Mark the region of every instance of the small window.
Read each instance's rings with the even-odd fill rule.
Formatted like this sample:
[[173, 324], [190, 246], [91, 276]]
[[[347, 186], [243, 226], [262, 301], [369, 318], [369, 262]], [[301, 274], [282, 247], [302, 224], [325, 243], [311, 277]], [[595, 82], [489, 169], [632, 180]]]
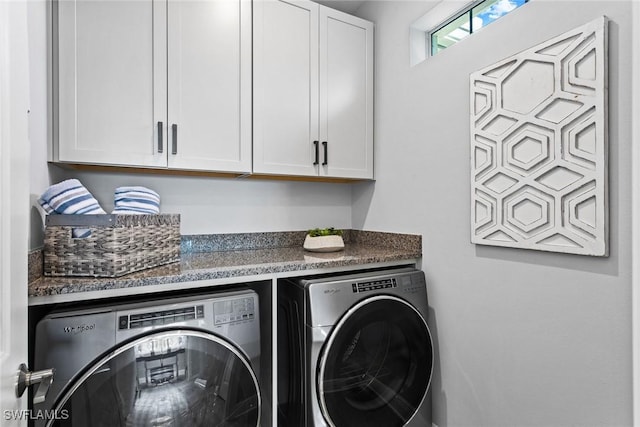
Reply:
[[471, 6], [456, 14], [428, 34], [430, 50], [431, 56], [436, 54], [503, 16], [526, 3], [529, 0], [482, 0], [478, 2], [474, 2]]

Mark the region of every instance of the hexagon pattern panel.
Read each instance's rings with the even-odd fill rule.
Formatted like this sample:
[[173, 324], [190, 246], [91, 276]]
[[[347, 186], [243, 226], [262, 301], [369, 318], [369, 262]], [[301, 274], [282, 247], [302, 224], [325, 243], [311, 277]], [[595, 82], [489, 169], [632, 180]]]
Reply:
[[608, 253], [607, 148], [607, 19], [603, 17], [484, 69], [471, 74], [471, 243], [606, 257]]

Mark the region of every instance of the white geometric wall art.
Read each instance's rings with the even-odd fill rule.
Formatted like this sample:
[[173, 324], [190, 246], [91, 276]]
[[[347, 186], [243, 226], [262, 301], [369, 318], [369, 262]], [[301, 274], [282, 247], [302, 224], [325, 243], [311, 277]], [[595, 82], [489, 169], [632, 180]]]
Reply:
[[476, 72], [470, 75], [471, 183], [471, 243], [596, 256], [608, 256], [607, 143], [607, 17], [601, 17], [589, 23]]

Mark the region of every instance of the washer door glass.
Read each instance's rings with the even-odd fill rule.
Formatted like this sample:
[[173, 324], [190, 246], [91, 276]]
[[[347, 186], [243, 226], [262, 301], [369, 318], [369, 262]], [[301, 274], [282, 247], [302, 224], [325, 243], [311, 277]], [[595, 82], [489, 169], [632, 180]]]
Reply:
[[94, 427], [141, 426], [208, 426], [243, 427], [259, 425], [260, 402], [258, 382], [245, 356], [229, 342], [212, 334], [189, 330], [177, 330], [153, 333], [126, 344], [100, 360], [67, 390], [57, 406], [58, 419], [49, 425], [58, 426], [90, 426]]
[[323, 416], [332, 426], [365, 427], [384, 427], [403, 426], [413, 417], [427, 393], [431, 377], [433, 357], [431, 336], [425, 320], [417, 310], [403, 300], [392, 296], [377, 296], [361, 301], [342, 317], [329, 336], [321, 353], [318, 374], [318, 395]]

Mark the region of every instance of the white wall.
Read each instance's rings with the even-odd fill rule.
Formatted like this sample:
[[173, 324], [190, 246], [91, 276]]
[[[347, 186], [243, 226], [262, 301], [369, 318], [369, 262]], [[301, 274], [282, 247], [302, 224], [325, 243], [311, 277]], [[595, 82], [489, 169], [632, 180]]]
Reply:
[[[161, 211], [167, 213], [181, 213], [181, 234], [211, 234], [215, 233], [302, 230], [319, 227], [351, 228], [351, 184], [267, 181], [232, 179], [177, 177], [137, 174], [76, 172], [47, 165], [47, 129], [48, 123], [47, 98], [47, 69], [46, 0], [30, 0], [29, 5], [29, 43], [31, 66], [31, 98], [30, 135], [32, 150], [30, 191], [33, 202], [51, 184], [69, 178], [77, 178], [92, 192], [107, 212], [113, 208], [113, 194], [116, 187], [123, 185], [144, 185], [157, 191], [161, 197]], [[34, 249], [43, 246], [42, 222], [36, 211], [32, 209], [31, 221], [30, 248]]]
[[155, 176], [136, 174], [122, 174], [66, 171], [52, 165], [51, 169], [54, 183], [71, 176], [79, 179], [96, 197], [103, 208], [109, 212], [113, 209], [113, 195], [116, 187], [124, 185], [143, 185], [155, 190], [161, 195], [161, 212], [181, 213], [181, 234], [212, 234], [221, 233], [302, 230], [323, 226], [333, 226], [339, 228], [351, 228], [351, 184], [300, 182], [262, 181], [242, 179], [181, 177], [177, 176]]
[[[376, 22], [375, 150], [376, 186], [354, 186], [353, 227], [423, 234], [423, 267], [427, 275], [432, 316], [430, 320], [439, 348], [433, 387], [434, 422], [440, 426], [627, 426], [632, 424], [631, 306], [631, 125], [633, 116], [631, 110], [631, 1], [556, 1], [534, 0], [455, 46], [413, 68], [409, 66], [409, 26], [436, 3], [394, 0], [369, 2], [358, 10], [358, 15]], [[610, 18], [610, 242], [610, 257], [596, 258], [471, 245], [469, 225], [469, 73], [592, 20], [604, 14]]]
[[[637, 191], [633, 191], [632, 200], [633, 205], [632, 226], [633, 231], [632, 254], [634, 254], [632, 262], [633, 318], [632, 322], [633, 334], [633, 363], [634, 367], [633, 374], [633, 383], [634, 421], [637, 425], [640, 420], [640, 261], [637, 256], [640, 252], [640, 218], [637, 213], [640, 212], [640, 195]], [[632, 189], [640, 188], [640, 171], [636, 165], [640, 165], [640, 148], [637, 143], [640, 139], [640, 121], [634, 119], [632, 132], [633, 148], [633, 168]], [[635, 54], [632, 59], [633, 88], [632, 93], [632, 112], [640, 111], [640, 55]], [[640, 3], [633, 2], [633, 25], [632, 48], [634, 52], [640, 52]]]

